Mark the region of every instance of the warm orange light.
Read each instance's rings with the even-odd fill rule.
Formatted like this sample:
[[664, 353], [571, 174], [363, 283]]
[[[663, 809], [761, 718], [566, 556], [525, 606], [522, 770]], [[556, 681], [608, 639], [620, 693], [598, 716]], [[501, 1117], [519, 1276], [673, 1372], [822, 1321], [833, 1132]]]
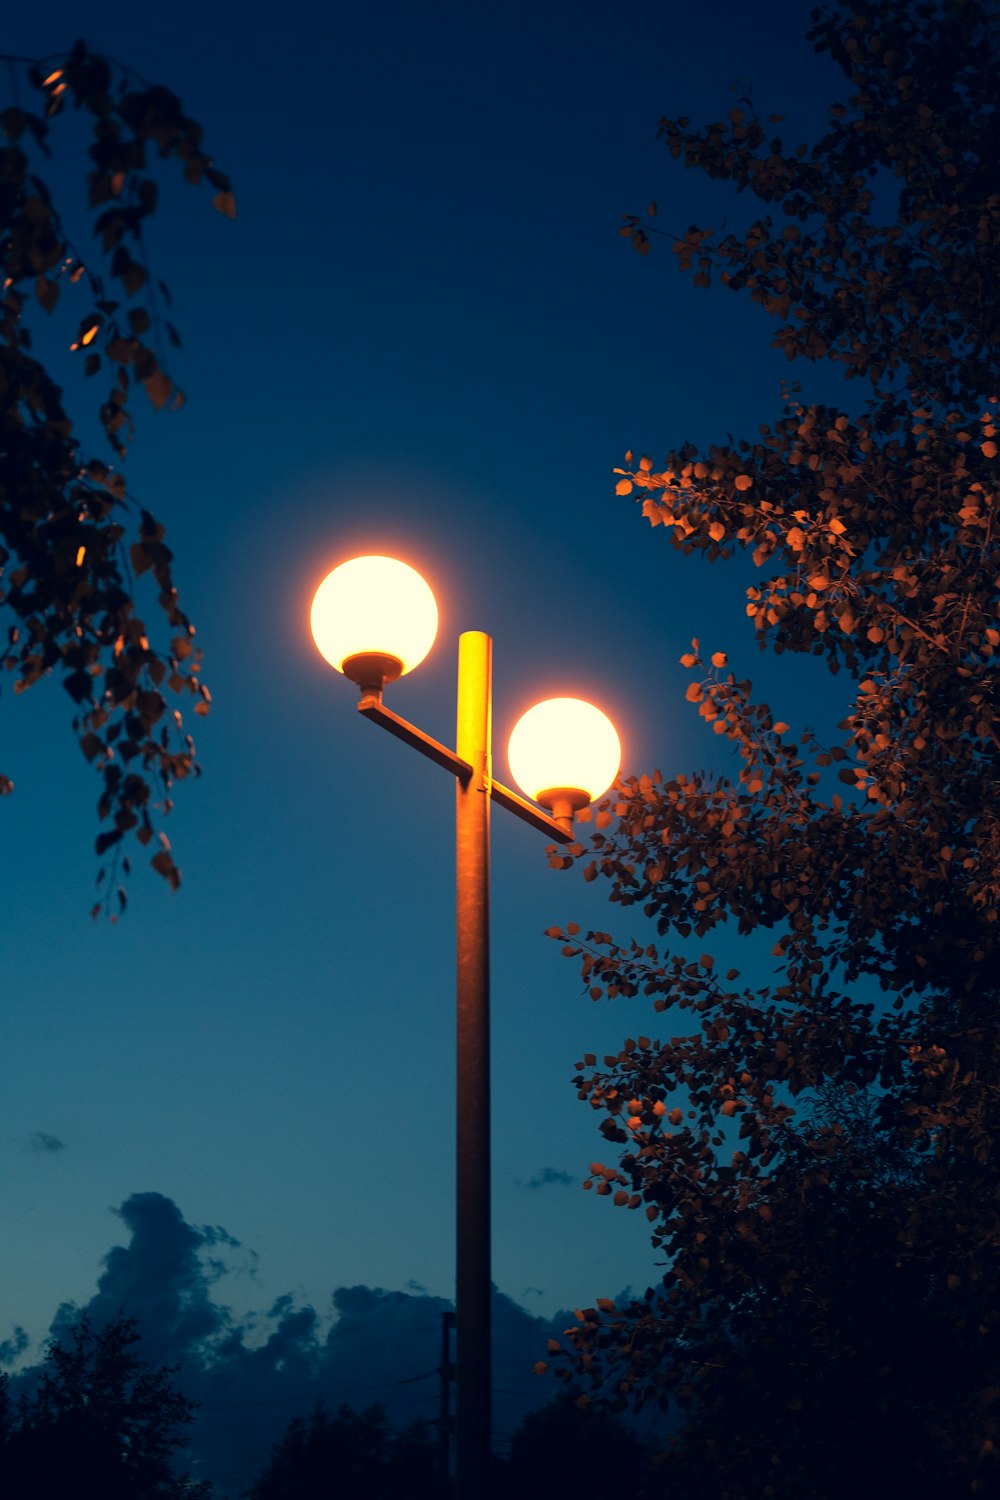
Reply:
[[613, 723], [599, 708], [582, 700], [566, 697], [546, 700], [535, 705], [519, 719], [510, 737], [508, 748], [508, 760], [513, 777], [525, 792], [536, 801], [552, 789], [575, 789], [585, 792], [589, 801], [599, 797], [614, 780], [621, 763], [621, 744]]
[[410, 671], [426, 657], [437, 633], [438, 611], [432, 591], [419, 572], [401, 561], [383, 556], [364, 556], [347, 561], [331, 571], [317, 589], [311, 606], [310, 625], [319, 653], [340, 672], [347, 659], [364, 654], [380, 654], [397, 658], [402, 664], [402, 674]]

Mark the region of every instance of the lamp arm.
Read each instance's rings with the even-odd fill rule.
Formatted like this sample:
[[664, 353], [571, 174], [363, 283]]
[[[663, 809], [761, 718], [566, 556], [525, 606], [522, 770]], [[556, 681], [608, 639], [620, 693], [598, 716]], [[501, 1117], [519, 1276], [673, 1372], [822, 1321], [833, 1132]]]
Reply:
[[528, 800], [495, 780], [491, 781], [491, 796], [494, 801], [558, 843], [568, 844], [574, 842], [575, 836], [572, 830], [571, 820], [559, 821], [551, 817]]
[[453, 751], [386, 707], [381, 700], [380, 696], [372, 692], [363, 692], [357, 707], [360, 713], [453, 774], [464, 783], [473, 775], [473, 768]]
[[[472, 767], [452, 750], [385, 706], [380, 696], [372, 692], [363, 692], [357, 708], [360, 713], [451, 773], [464, 783], [472, 776]], [[556, 842], [568, 844], [574, 841], [572, 826], [551, 817], [532, 803], [496, 780], [491, 780], [490, 791], [492, 800]]]

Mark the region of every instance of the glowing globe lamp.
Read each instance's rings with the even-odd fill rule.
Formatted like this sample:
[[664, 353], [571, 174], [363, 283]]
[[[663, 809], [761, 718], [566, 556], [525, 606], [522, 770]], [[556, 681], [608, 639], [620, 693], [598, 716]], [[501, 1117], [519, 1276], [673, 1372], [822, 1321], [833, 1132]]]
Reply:
[[381, 692], [383, 686], [412, 670], [424, 659], [434, 642], [438, 624], [438, 612], [432, 589], [415, 569], [397, 559], [381, 556], [362, 556], [346, 562], [333, 569], [320, 584], [313, 599], [310, 616], [311, 629], [318, 650], [330, 664], [360, 686], [363, 692]]
[[525, 793], [546, 808], [557, 818], [567, 818], [602, 794], [613, 781], [621, 764], [621, 740], [609, 718], [599, 708], [582, 700], [566, 697], [546, 700], [530, 708], [515, 725], [508, 745], [508, 759], [512, 775]]

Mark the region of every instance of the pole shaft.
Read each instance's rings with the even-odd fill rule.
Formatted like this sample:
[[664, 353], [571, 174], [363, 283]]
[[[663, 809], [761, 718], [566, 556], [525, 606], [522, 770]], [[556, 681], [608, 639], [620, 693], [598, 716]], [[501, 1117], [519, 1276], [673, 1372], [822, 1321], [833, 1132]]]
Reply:
[[480, 631], [460, 635], [456, 752], [473, 768], [473, 776], [456, 784], [457, 1024], [456, 1469], [456, 1500], [484, 1500], [490, 1493], [491, 1440], [489, 974], [489, 866], [491, 742], [491, 638]]

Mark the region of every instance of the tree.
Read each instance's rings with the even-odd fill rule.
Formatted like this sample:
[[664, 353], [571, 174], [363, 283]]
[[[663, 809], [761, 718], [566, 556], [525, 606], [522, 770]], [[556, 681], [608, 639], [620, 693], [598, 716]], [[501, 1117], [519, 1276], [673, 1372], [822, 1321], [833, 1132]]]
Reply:
[[[587, 1187], [647, 1216], [667, 1274], [640, 1302], [584, 1309], [557, 1362], [564, 1379], [586, 1377], [618, 1406], [680, 1403], [689, 1426], [667, 1466], [685, 1496], [825, 1496], [843, 1490], [958, 1494], [999, 1485], [1000, 1066], [998, 596], [997, 398], [1000, 393], [1000, 15], [994, 0], [842, 0], [814, 13], [809, 40], [838, 66], [849, 88], [817, 142], [791, 149], [748, 99], [706, 129], [665, 118], [659, 131], [674, 159], [747, 192], [758, 214], [741, 230], [692, 229], [670, 238], [680, 269], [753, 298], [776, 320], [775, 344], [797, 363], [829, 363], [845, 377], [843, 406], [810, 402], [797, 386], [759, 437], [708, 449], [681, 444], [659, 464], [627, 455], [618, 485], [680, 552], [713, 562], [747, 552], [760, 574], [746, 598], [760, 648], [812, 654], [837, 676], [843, 717], [828, 731], [778, 722], [721, 652], [687, 652], [688, 700], [742, 760], [737, 772], [628, 778], [598, 813], [590, 847], [552, 858], [610, 883], [610, 900], [641, 911], [674, 947], [553, 928], [594, 997], [646, 997], [677, 1035], [628, 1039], [617, 1056], [583, 1058], [575, 1081], [620, 1159], [594, 1163]], [[772, 939], [777, 981], [762, 988], [719, 973], [705, 940], [725, 922]], [[622, 231], [644, 255], [661, 232], [651, 217], [628, 216]]]
[[552, 1495], [585, 1492], [603, 1496], [615, 1493], [627, 1476], [629, 1496], [637, 1497], [651, 1493], [644, 1481], [649, 1465], [649, 1452], [635, 1432], [604, 1407], [579, 1403], [577, 1391], [567, 1390], [539, 1410], [529, 1413], [512, 1437], [509, 1456], [499, 1489], [502, 1494], [516, 1495], [521, 1500], [548, 1500]]
[[130, 1349], [139, 1339], [135, 1319], [120, 1317], [98, 1334], [84, 1315], [72, 1330], [70, 1344], [54, 1342], [49, 1347], [40, 1384], [15, 1406], [8, 1397], [6, 1376], [0, 1394], [0, 1475], [6, 1500], [56, 1500], [85, 1492], [111, 1500], [207, 1500], [211, 1487], [175, 1473], [171, 1460], [175, 1450], [187, 1446], [179, 1431], [193, 1420], [195, 1405], [171, 1385], [172, 1368], [152, 1369]]
[[384, 1407], [374, 1405], [362, 1414], [343, 1404], [332, 1417], [320, 1402], [306, 1420], [294, 1417], [280, 1442], [275, 1444], [269, 1465], [246, 1494], [249, 1500], [402, 1500], [440, 1500], [451, 1491], [440, 1479], [437, 1442], [428, 1423], [419, 1420], [403, 1433], [394, 1433], [388, 1423]]
[[[143, 846], [155, 842], [152, 866], [176, 888], [179, 874], [158, 822], [169, 809], [172, 784], [197, 770], [193, 746], [167, 696], [193, 695], [195, 713], [206, 713], [210, 695], [201, 680], [193, 626], [180, 606], [163, 526], [128, 494], [121, 466], [134, 428], [128, 401], [138, 384], [156, 409], [179, 406], [184, 397], [167, 372], [165, 346], [181, 342], [167, 315], [169, 290], [149, 275], [143, 235], [157, 204], [158, 187], [148, 157], [177, 158], [187, 182], [215, 187], [214, 208], [231, 217], [236, 212], [230, 184], [201, 147], [201, 129], [167, 88], [149, 85], [77, 42], [68, 56], [39, 63], [5, 57], [11, 74], [37, 103], [33, 109], [15, 101], [0, 111], [0, 565], [0, 599], [10, 619], [2, 660], [17, 694], [55, 672], [74, 703], [73, 727], [83, 753], [103, 776], [98, 815], [108, 824], [96, 839], [98, 855], [112, 849], [115, 872], [122, 838], [133, 830]], [[70, 103], [90, 119], [88, 202], [95, 215], [86, 242], [79, 244], [36, 165], [38, 155], [49, 157], [52, 122]], [[32, 350], [31, 311], [67, 322], [72, 380], [99, 378], [98, 426], [113, 461], [89, 455], [76, 435], [55, 376]], [[156, 603], [171, 634], [168, 646], [158, 646], [138, 601], [135, 579], [146, 572], [156, 584]], [[0, 776], [0, 793], [13, 790], [9, 778]]]

